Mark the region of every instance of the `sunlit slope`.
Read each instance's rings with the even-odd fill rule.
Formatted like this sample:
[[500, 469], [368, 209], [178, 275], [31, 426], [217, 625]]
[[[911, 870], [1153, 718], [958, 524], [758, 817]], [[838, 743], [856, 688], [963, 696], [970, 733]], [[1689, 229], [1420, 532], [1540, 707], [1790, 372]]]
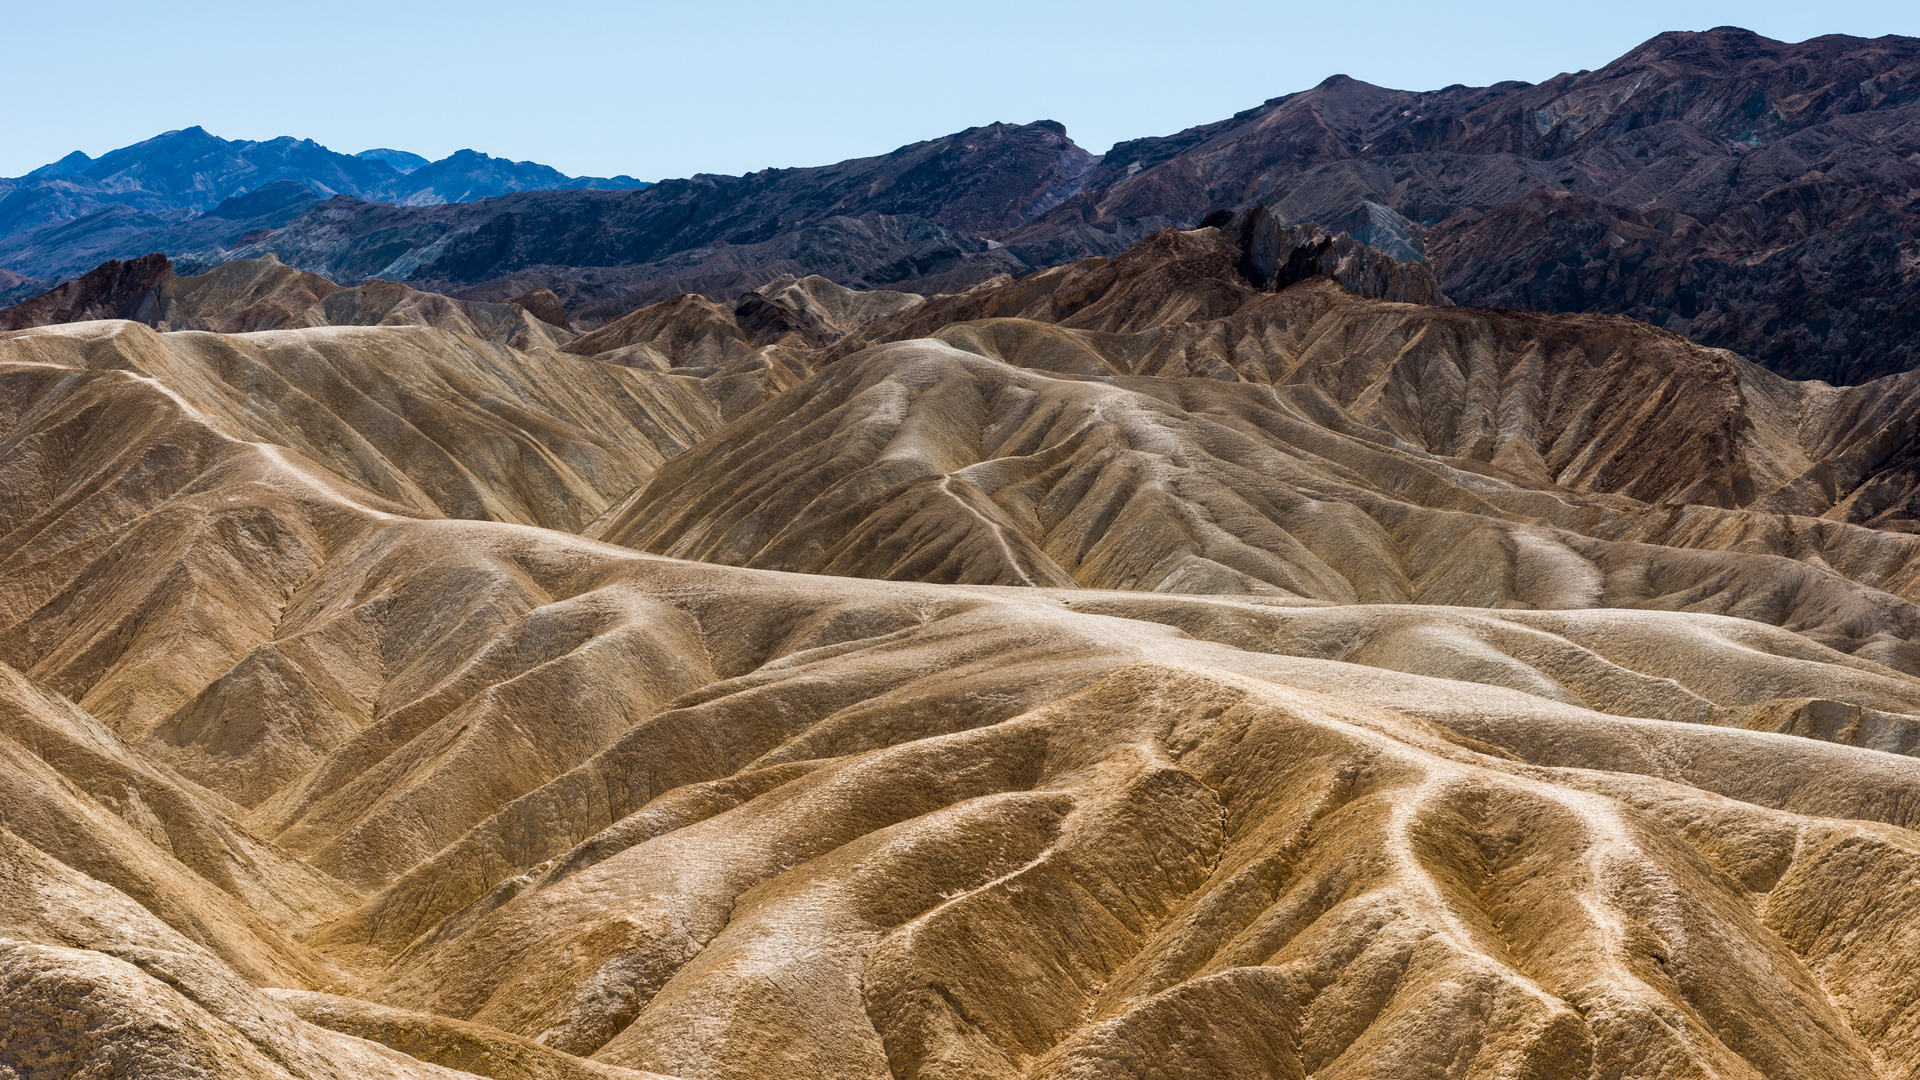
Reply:
[[572, 530], [587, 522], [667, 458], [688, 448], [719, 421], [699, 382], [545, 351], [526, 352], [431, 328], [346, 327], [236, 335], [189, 332], [158, 334], [136, 323], [103, 321], [8, 334], [0, 358], [22, 383], [8, 407], [25, 412], [66, 407], [75, 423], [95, 424], [104, 418], [62, 398], [80, 393], [80, 383], [41, 374], [51, 388], [28, 387], [36, 369], [70, 368], [132, 376], [174, 399], [223, 436], [295, 450], [348, 479], [420, 513], [510, 521]]
[[[1464, 456], [1443, 456], [1351, 417], [1324, 389], [1307, 383], [1276, 387], [1205, 379], [1075, 377], [1013, 365], [942, 340], [882, 346], [853, 355], [670, 462], [642, 494], [594, 528], [602, 537], [673, 556], [805, 572], [940, 581], [1296, 596], [1341, 603], [1430, 603], [1509, 608], [1675, 608], [1737, 615], [1801, 630], [1832, 646], [1911, 667], [1915, 538], [1840, 522], [1697, 505], [1651, 504], [1611, 493], [1556, 486]], [[1663, 450], [1645, 439], [1614, 457], [1623, 471]], [[968, 346], [1003, 324], [957, 327], [949, 336]]]
[[820, 372], [715, 432], [588, 528], [588, 535], [676, 557], [782, 570], [908, 580], [1304, 597], [1338, 603], [1422, 603], [1501, 608], [1656, 608], [1729, 614], [1787, 627], [1846, 652], [1914, 669], [1913, 425], [1920, 382], [1906, 375], [1855, 389], [1786, 381], [1732, 356], [1620, 318], [1474, 310], [1368, 300], [1320, 279], [1262, 293], [1236, 271], [1237, 250], [1214, 229], [1162, 234], [1126, 253], [930, 301], [861, 331], [894, 344], [839, 343], [819, 356]]
[[[163, 1026], [176, 1049], [155, 1075], [435, 1075], [398, 1050], [507, 1077], [609, 1075], [615, 1066], [682, 1076], [1634, 1076], [1901, 1077], [1920, 1067], [1920, 926], [1918, 680], [1902, 671], [1906, 600], [1802, 557], [1666, 547], [1640, 580], [1685, 581], [1725, 609], [1804, 619], [1631, 609], [1522, 610], [1273, 595], [1199, 595], [863, 580], [676, 561], [525, 524], [458, 519], [352, 455], [252, 407], [210, 363], [94, 364], [126, 329], [94, 325], [6, 337], [6, 563], [0, 563], [7, 848], [0, 989], [21, 1017], [74, 993], [103, 1004], [66, 1028], [0, 1048], [0, 1063], [104, 1059]], [[1548, 599], [1650, 545], [1593, 539], [1519, 514], [1524, 499], [1630, 525], [1649, 512], [1616, 494], [1542, 491], [1414, 452], [1385, 438], [1368, 444], [1441, 494], [1417, 501], [1325, 452], [1297, 472], [1350, 533], [1387, 506], [1548, 544], [1535, 586]], [[1245, 427], [1120, 384], [1063, 378], [943, 343], [874, 349], [953, 395], [909, 441], [914, 408], [868, 411], [879, 440], [960, 461], [985, 457], [943, 428], [970, 398], [1061, 398], [1127, 435], [1258, 447]], [[1461, 588], [1521, 563], [1451, 563]], [[1689, 560], [1732, 560], [1720, 578], [1684, 579]], [[289, 334], [321, 353], [341, 330]], [[277, 334], [214, 341], [265, 353]], [[1907, 538], [1831, 521], [1835, 536]], [[369, 1001], [264, 994], [260, 984]], [[152, 341], [173, 356], [198, 334]]]

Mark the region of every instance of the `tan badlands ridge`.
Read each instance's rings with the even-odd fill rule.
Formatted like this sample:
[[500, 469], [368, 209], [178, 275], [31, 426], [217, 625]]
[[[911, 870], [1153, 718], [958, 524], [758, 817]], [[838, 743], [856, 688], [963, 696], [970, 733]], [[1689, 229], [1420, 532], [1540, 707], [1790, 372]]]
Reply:
[[[1911, 459], [1920, 375], [1845, 389], [1783, 381], [1739, 359], [1621, 319], [1472, 310], [1369, 299], [1319, 277], [1259, 290], [1230, 229], [1160, 234], [1129, 253], [932, 300], [783, 279], [738, 305], [671, 300], [589, 333], [416, 299], [260, 306], [197, 311], [230, 333], [98, 320], [0, 333], [0, 1077], [642, 1077], [1910, 1078], [1920, 1072], [1920, 587]], [[284, 268], [237, 264], [220, 272], [280, 290]], [[1391, 291], [1345, 253], [1335, 279]]]

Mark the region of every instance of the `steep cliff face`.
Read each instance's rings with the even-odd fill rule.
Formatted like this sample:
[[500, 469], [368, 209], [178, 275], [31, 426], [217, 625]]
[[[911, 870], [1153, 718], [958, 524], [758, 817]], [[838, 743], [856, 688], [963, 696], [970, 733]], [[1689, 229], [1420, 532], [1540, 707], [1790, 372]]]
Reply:
[[1287, 226], [1265, 206], [1257, 205], [1234, 215], [1215, 213], [1201, 223], [1216, 228], [1241, 252], [1234, 269], [1253, 286], [1276, 291], [1305, 280], [1324, 278], [1357, 295], [1412, 304], [1447, 304], [1432, 273], [1419, 261], [1401, 261], [1385, 251], [1362, 244], [1349, 233], [1332, 234], [1316, 224]]
[[157, 253], [122, 262], [113, 259], [98, 266], [77, 278], [0, 312], [0, 327], [8, 330], [98, 319], [128, 319], [151, 323], [160, 317], [162, 288], [173, 280], [171, 261]]

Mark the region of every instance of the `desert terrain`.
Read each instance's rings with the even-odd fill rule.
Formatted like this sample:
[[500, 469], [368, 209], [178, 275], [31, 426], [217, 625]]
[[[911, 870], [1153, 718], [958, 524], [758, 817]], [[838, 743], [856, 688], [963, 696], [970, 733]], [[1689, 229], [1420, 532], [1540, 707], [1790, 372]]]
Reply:
[[118, 267], [9, 311], [0, 367], [0, 1071], [22, 1077], [964, 1078], [1912, 1077], [1920, 1067], [1920, 525], [1914, 502], [1919, 374], [1848, 386], [1795, 380], [1631, 318], [1454, 306], [1426, 266], [1257, 208], [1153, 234], [1125, 251], [933, 296], [785, 275], [729, 301], [681, 295], [582, 331], [552, 293], [466, 301], [379, 280], [350, 288], [265, 258], [185, 275], [165, 260]]

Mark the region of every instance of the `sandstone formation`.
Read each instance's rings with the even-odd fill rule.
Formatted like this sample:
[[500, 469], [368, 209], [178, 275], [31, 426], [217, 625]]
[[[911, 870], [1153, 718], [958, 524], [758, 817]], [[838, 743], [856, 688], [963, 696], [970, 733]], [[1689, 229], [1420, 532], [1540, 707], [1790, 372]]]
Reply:
[[[941, 581], [1290, 594], [1328, 600], [1575, 606], [1704, 603], [1733, 566], [1711, 550], [1781, 557], [1905, 599], [1869, 601], [1893, 620], [1859, 638], [1908, 636], [1915, 510], [1911, 436], [1920, 383], [1911, 374], [1852, 389], [1790, 383], [1733, 356], [1615, 317], [1560, 317], [1392, 303], [1358, 297], [1321, 278], [1267, 292], [1235, 270], [1248, 258], [1224, 231], [1160, 234], [1112, 262], [1098, 259], [931, 301], [874, 324], [823, 371], [704, 440], [591, 530], [592, 534], [665, 554], [774, 569]], [[1587, 572], [1527, 570], [1536, 551], [1573, 551]], [[1852, 590], [1837, 579], [1807, 577], [1809, 588]], [[1636, 568], [1625, 578], [1605, 570], [1618, 557]], [[1786, 572], [1765, 575], [1772, 604]], [[860, 350], [866, 339], [910, 341]]]
[[[1443, 306], [1430, 274], [1253, 212], [1102, 257], [931, 299], [784, 277], [729, 303], [681, 296], [577, 336], [555, 324], [519, 346], [421, 293], [384, 309], [375, 284], [331, 292], [264, 261], [158, 288], [153, 323], [99, 318], [0, 332], [0, 1066], [22, 1077], [767, 1077], [1911, 1077], [1920, 1062], [1920, 679], [1910, 453], [1914, 376], [1849, 389], [1798, 382], [1631, 320]], [[160, 328], [251, 313], [278, 328]], [[312, 315], [346, 293], [375, 326]]]

